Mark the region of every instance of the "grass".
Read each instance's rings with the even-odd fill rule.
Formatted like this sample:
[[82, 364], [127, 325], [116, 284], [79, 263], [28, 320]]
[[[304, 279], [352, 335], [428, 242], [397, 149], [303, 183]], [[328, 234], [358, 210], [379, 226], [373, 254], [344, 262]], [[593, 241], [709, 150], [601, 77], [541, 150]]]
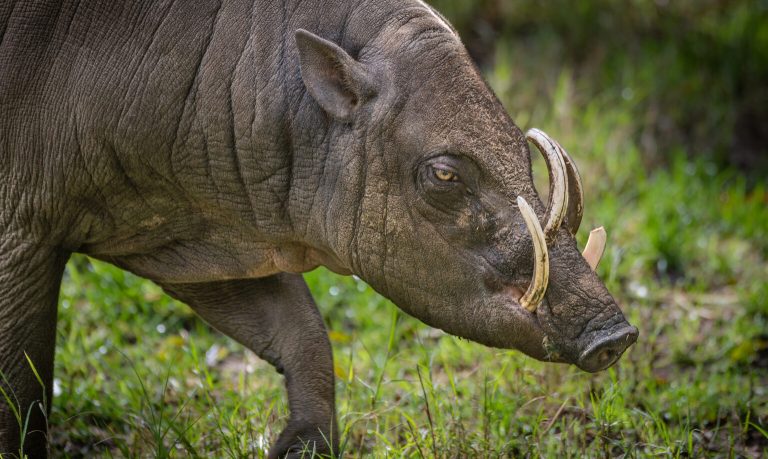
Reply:
[[[487, 78], [520, 126], [544, 128], [564, 145], [579, 164], [586, 186], [586, 212], [579, 239], [583, 246], [590, 227], [606, 225], [610, 241], [599, 272], [632, 323], [640, 327], [640, 339], [613, 369], [593, 376], [569, 366], [539, 363], [516, 352], [491, 349], [443, 334], [407, 316], [357, 278], [336, 276], [323, 269], [305, 275], [329, 327], [334, 350], [337, 403], [344, 457], [768, 457], [768, 192], [764, 181], [752, 181], [714, 161], [719, 155], [697, 154], [698, 143], [647, 142], [643, 132], [658, 105], [656, 93], [679, 97], [672, 117], [683, 117], [696, 93], [680, 96], [674, 89], [693, 64], [653, 41], [640, 54], [652, 56], [638, 63], [630, 57], [605, 58], [609, 70], [591, 71], [562, 62], [563, 46], [546, 31], [530, 43], [497, 42], [494, 64], [486, 69]], [[70, 261], [62, 288], [50, 437], [55, 457], [263, 457], [285, 422], [288, 409], [281, 378], [271, 367], [203, 323], [185, 306], [163, 295], [158, 286], [109, 266], [77, 255]], [[712, 105], [703, 127], [731, 118], [730, 106]], [[534, 162], [539, 190], [546, 190], [544, 167], [537, 157]], [[728, 139], [718, 138], [713, 148], [722, 148]], [[533, 45], [539, 60], [528, 60]]]

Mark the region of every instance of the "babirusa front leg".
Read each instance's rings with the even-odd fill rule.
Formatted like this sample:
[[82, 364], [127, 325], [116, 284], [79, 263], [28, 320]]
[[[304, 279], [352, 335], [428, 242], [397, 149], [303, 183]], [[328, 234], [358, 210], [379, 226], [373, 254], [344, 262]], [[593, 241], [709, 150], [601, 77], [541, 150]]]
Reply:
[[311, 453], [322, 455], [335, 455], [338, 450], [338, 431], [335, 418], [335, 406], [333, 364], [331, 347], [323, 321], [302, 277], [295, 274], [280, 274], [262, 279], [226, 281], [192, 285], [188, 284], [162, 285], [168, 293], [190, 305], [199, 315], [217, 329], [241, 343], [269, 362], [285, 376], [290, 412], [288, 424], [270, 450], [268, 458], [288, 457], [293, 458], [312, 457]]

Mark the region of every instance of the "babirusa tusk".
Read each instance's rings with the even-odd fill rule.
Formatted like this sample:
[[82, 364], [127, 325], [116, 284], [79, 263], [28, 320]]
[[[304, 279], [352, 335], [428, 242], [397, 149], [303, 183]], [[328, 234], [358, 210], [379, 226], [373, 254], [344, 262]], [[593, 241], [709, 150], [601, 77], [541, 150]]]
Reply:
[[605, 248], [606, 240], [606, 231], [602, 226], [591, 230], [586, 246], [582, 254], [593, 271], [596, 269], [602, 257]]
[[517, 196], [517, 203], [533, 241], [534, 251], [534, 263], [533, 278], [527, 290], [519, 301], [522, 307], [531, 312], [534, 312], [543, 299], [548, 284], [549, 266], [548, 254], [545, 237], [537, 217], [530, 206], [523, 197]]
[[566, 168], [568, 183], [568, 206], [565, 223], [566, 227], [571, 234], [575, 236], [579, 228], [583, 216], [584, 204], [583, 188], [580, 175], [575, 163], [564, 149], [555, 141], [553, 141], [562, 154]]
[[552, 242], [568, 210], [568, 183], [567, 179], [565, 161], [561, 152], [562, 148], [544, 132], [538, 129], [530, 129], [526, 134], [526, 138], [534, 144], [542, 154], [548, 167], [550, 186], [549, 201], [544, 231], [547, 241]]

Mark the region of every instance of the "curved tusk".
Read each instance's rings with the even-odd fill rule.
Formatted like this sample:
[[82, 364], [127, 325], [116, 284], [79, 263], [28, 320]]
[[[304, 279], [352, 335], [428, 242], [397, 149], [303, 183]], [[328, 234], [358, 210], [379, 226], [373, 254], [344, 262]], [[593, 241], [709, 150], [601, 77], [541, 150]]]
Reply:
[[593, 271], [596, 269], [602, 257], [606, 243], [606, 232], [602, 226], [591, 230], [586, 246], [582, 254]]
[[552, 140], [562, 155], [565, 164], [568, 182], [568, 203], [565, 223], [566, 227], [571, 234], [575, 236], [579, 228], [583, 216], [584, 202], [583, 188], [580, 175], [574, 161], [562, 147], [557, 142]]
[[565, 161], [561, 152], [562, 148], [544, 132], [535, 128], [529, 130], [526, 134], [526, 139], [532, 142], [542, 154], [546, 162], [549, 174], [550, 185], [549, 201], [544, 231], [547, 241], [552, 241], [564, 218], [568, 209], [568, 182], [566, 176], [566, 170]]
[[535, 312], [538, 306], [542, 301], [548, 285], [549, 265], [548, 254], [545, 237], [537, 217], [530, 206], [523, 197], [518, 196], [517, 201], [518, 206], [533, 240], [534, 252], [534, 263], [533, 278], [527, 290], [519, 301], [520, 305], [530, 312]]

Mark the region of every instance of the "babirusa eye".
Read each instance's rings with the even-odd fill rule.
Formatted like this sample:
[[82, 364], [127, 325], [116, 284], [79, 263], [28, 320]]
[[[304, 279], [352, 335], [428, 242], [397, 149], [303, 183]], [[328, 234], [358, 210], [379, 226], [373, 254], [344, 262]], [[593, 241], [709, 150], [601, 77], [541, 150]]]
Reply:
[[433, 169], [435, 177], [441, 181], [458, 181], [458, 175], [452, 171], [438, 167], [434, 167]]

